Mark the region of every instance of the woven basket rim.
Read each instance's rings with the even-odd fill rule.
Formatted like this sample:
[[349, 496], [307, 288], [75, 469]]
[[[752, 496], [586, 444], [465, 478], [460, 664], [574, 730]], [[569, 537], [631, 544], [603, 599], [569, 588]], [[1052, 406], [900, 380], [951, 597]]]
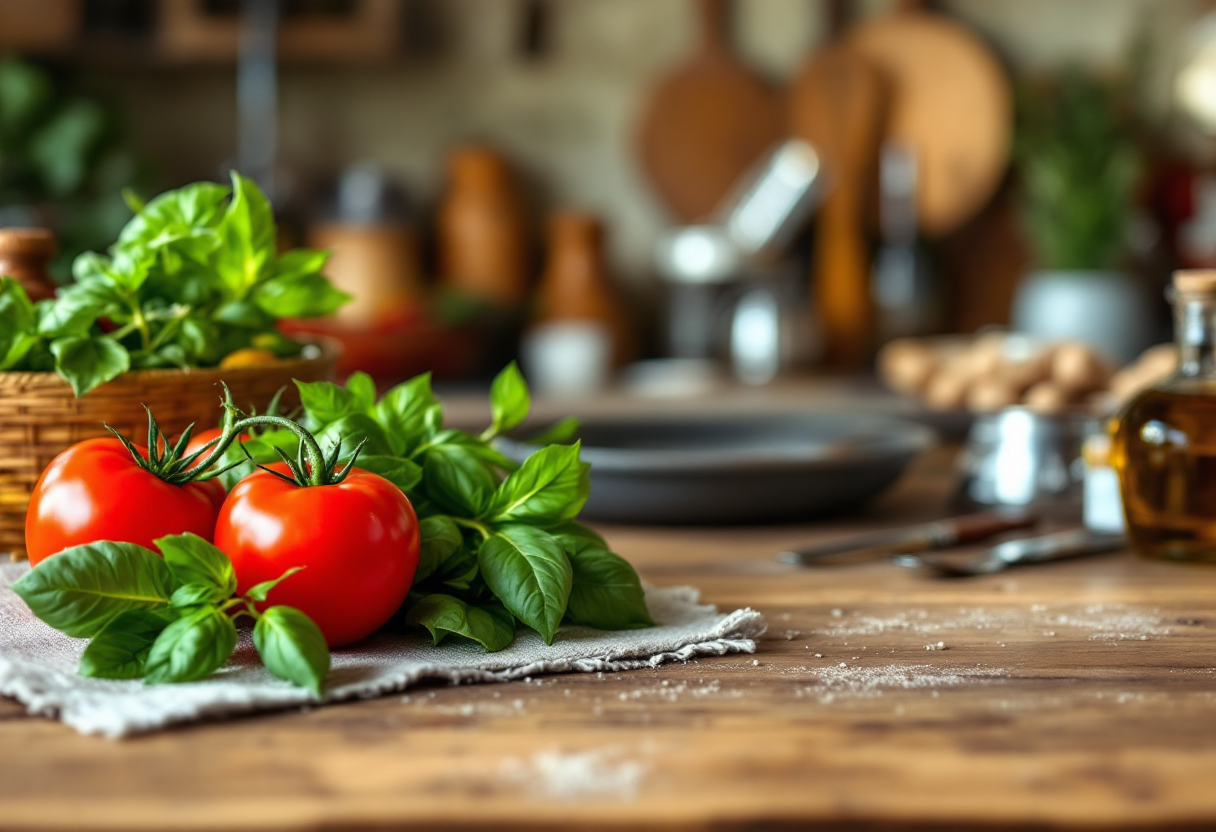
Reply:
[[[238, 367], [158, 368], [128, 371], [119, 375], [94, 390], [100, 390], [111, 384], [126, 384], [144, 382], [155, 382], [188, 377], [200, 377], [204, 380], [209, 376], [219, 377], [264, 372], [269, 367], [285, 369], [295, 366], [304, 366], [320, 361], [335, 360], [341, 356], [342, 350], [341, 343], [329, 337], [319, 336], [308, 339], [304, 344], [319, 346], [322, 354], [311, 357], [298, 356], [279, 360], [272, 364], [263, 363]], [[0, 371], [0, 387], [7, 382], [37, 382], [42, 386], [50, 384], [70, 389], [70, 384], [53, 371]], [[95, 392], [91, 391], [85, 397]]]

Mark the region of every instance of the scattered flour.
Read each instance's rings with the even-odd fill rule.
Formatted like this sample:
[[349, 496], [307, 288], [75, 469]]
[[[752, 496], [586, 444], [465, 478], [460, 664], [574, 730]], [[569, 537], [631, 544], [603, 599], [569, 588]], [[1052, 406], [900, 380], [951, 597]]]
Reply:
[[842, 637], [863, 636], [899, 632], [933, 635], [949, 631], [970, 630], [986, 630], [1002, 633], [1013, 630], [1045, 631], [1053, 635], [1060, 630], [1068, 629], [1088, 631], [1090, 640], [1103, 641], [1146, 640], [1171, 633], [1166, 620], [1155, 611], [1148, 611], [1118, 604], [1103, 604], [1050, 610], [1043, 603], [1030, 606], [1028, 615], [1012, 609], [992, 610], [960, 607], [956, 614], [939, 619], [931, 619], [927, 610], [912, 610], [885, 617], [855, 613], [846, 617], [833, 610], [831, 624], [811, 632], [820, 635]]
[[566, 800], [590, 797], [603, 797], [621, 800], [631, 800], [636, 798], [642, 779], [649, 769], [649, 765], [637, 760], [621, 759], [621, 754], [614, 748], [571, 753], [549, 751], [537, 753], [526, 762], [513, 757], [503, 761], [502, 776], [512, 784], [520, 785], [541, 796], [553, 799]]
[[842, 664], [836, 667], [827, 667], [808, 671], [816, 677], [816, 684], [797, 689], [794, 695], [814, 697], [827, 704], [842, 696], [864, 698], [881, 696], [884, 689], [930, 689], [935, 697], [940, 687], [955, 687], [974, 682], [996, 681], [1007, 676], [1008, 670], [1001, 668], [976, 667], [945, 669], [926, 664], [900, 665], [889, 665], [881, 667], [848, 667]]

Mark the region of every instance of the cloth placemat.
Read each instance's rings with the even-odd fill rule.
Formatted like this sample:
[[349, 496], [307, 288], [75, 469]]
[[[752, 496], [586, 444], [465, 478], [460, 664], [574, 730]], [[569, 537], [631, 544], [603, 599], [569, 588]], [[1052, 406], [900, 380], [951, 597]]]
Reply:
[[450, 639], [435, 648], [424, 634], [385, 633], [333, 654], [332, 667], [321, 697], [271, 676], [259, 662], [246, 629], [228, 665], [203, 682], [149, 686], [139, 681], [89, 679], [76, 674], [76, 667], [87, 641], [67, 637], [36, 619], [9, 585], [28, 570], [28, 563], [0, 564], [0, 694], [22, 701], [31, 713], [55, 717], [82, 733], [118, 737], [157, 730], [178, 723], [314, 704], [326, 704], [402, 691], [422, 680], [445, 680], [452, 683], [499, 682], [551, 673], [629, 670], [702, 656], [755, 652], [755, 640], [766, 628], [761, 614], [747, 608], [722, 615], [715, 607], [698, 604], [698, 592], [691, 587], [646, 588], [647, 607], [658, 626], [640, 630], [606, 632], [580, 627], [563, 626], [554, 644], [547, 647], [536, 633], [521, 627], [511, 647], [488, 655], [476, 644]]

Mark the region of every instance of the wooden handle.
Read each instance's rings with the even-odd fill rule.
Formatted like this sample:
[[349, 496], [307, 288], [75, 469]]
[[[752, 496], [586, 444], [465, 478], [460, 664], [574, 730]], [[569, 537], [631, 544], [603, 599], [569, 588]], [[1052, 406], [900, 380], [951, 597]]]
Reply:
[[728, 51], [729, 46], [727, 34], [727, 11], [724, 0], [697, 0], [697, 7], [701, 30], [702, 48], [705, 52], [722, 53]]
[[1005, 515], [997, 513], [987, 512], [957, 518], [947, 522], [954, 527], [956, 538], [956, 544], [960, 545], [992, 537], [1004, 532], [1033, 527], [1040, 518], [1035, 514], [1016, 515]]

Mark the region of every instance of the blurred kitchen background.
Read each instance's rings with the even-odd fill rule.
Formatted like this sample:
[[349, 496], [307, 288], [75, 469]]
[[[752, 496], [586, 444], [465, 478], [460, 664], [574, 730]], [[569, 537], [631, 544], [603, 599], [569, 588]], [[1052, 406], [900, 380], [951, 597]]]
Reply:
[[199, 178], [224, 181], [233, 166], [254, 177], [270, 192], [290, 243], [332, 248], [331, 277], [357, 298], [333, 320], [307, 326], [345, 341], [345, 369], [367, 369], [384, 383], [430, 368], [443, 380], [481, 380], [518, 356], [534, 385], [553, 394], [579, 395], [617, 385], [641, 394], [670, 396], [729, 384], [764, 385], [813, 373], [865, 373], [890, 339], [1002, 327], [1088, 343], [1116, 367], [1170, 336], [1164, 290], [1171, 268], [1216, 265], [1216, 4], [1194, 0], [953, 0], [933, 3], [813, 0], [0, 0], [0, 225], [49, 224], [60, 236], [59, 280], [77, 251], [108, 246], [129, 214], [120, 194], [125, 186], [145, 197]]

